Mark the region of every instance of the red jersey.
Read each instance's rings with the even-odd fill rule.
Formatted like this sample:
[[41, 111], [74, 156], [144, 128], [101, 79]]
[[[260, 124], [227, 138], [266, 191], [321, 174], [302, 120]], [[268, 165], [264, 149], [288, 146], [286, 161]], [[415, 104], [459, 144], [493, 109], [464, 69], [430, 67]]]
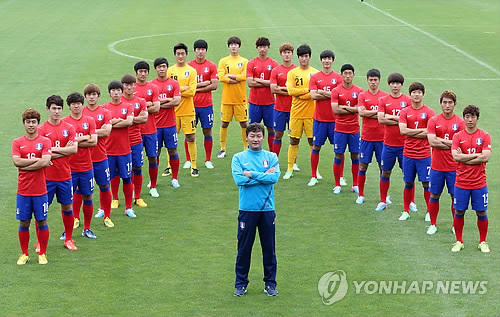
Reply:
[[[51, 147], [65, 147], [69, 141], [76, 143], [76, 135], [75, 128], [69, 123], [62, 121], [57, 125], [53, 125], [47, 121], [38, 127], [38, 134], [51, 140]], [[72, 178], [70, 164], [70, 156], [65, 156], [51, 160], [52, 164], [45, 169], [46, 181], [66, 181]]]
[[[92, 160], [91, 154], [92, 154], [93, 147], [78, 147], [77, 153], [72, 156], [70, 162], [72, 172], [85, 172], [93, 169]], [[62, 119], [66, 122], [70, 124], [75, 128], [76, 136], [77, 138], [81, 136], [87, 135], [91, 135], [96, 134], [96, 127], [95, 122], [93, 118], [82, 114], [81, 119], [75, 119], [70, 115]]]
[[[107, 141], [107, 155], [118, 156], [126, 155], [131, 153], [129, 137], [129, 128], [115, 128], [113, 127]], [[134, 106], [130, 103], [123, 101], [116, 105], [111, 102], [109, 102], [103, 105], [104, 108], [110, 111], [111, 119], [117, 118], [121, 118], [126, 120], [128, 116], [133, 116]]]
[[[142, 98], [135, 96], [130, 100], [126, 98], [122, 95], [121, 100], [125, 102], [131, 103], [133, 105], [133, 109], [134, 117], [139, 116], [140, 112], [147, 111], [147, 102]], [[136, 145], [142, 142], [141, 131], [141, 126], [145, 124], [134, 124], [129, 127], [129, 140], [131, 146]]]
[[[35, 139], [30, 140], [24, 136], [15, 139], [12, 144], [12, 156], [18, 156], [25, 159], [28, 158], [40, 158], [44, 155], [51, 155], [51, 142], [48, 138], [38, 135]], [[46, 194], [47, 192], [45, 173], [45, 168], [32, 171], [26, 171], [19, 169], [18, 184], [17, 193], [24, 196], [40, 196]]]
[[[416, 109], [411, 106], [401, 110], [399, 122], [407, 124], [407, 128], [416, 129], [427, 128], [427, 124], [430, 118], [434, 116], [435, 114], [434, 110], [422, 104], [422, 108]], [[427, 137], [423, 138], [419, 138], [407, 136], [404, 143], [403, 155], [409, 158], [418, 159], [426, 158], [431, 156], [430, 144], [429, 143]]]
[[[280, 65], [273, 69], [271, 72], [270, 84], [275, 84], [281, 87], [286, 87], [287, 76], [288, 72], [297, 66], [292, 64], [289, 68], [282, 65]], [[292, 100], [292, 96], [275, 95], [276, 97], [274, 109], [283, 112], [290, 112]]]
[[[265, 60], [261, 60], [257, 57], [248, 62], [247, 67], [246, 77], [259, 78], [265, 80], [270, 80], [271, 76], [272, 69], [277, 67], [280, 65], [273, 59], [268, 56]], [[258, 88], [250, 88], [250, 92], [248, 102], [257, 105], [270, 105], [274, 103], [274, 96], [271, 92], [270, 87], [262, 87]]]
[[[411, 97], [401, 94], [397, 99], [390, 94], [387, 95], [379, 99], [378, 112], [382, 112], [385, 114], [400, 116], [401, 110], [412, 104]], [[405, 137], [400, 134], [399, 124], [394, 125], [385, 125], [384, 138], [384, 144], [389, 146], [396, 147], [400, 147], [404, 146]]]
[[[322, 90], [331, 92], [334, 88], [341, 84], [343, 79], [339, 74], [333, 71], [327, 75], [321, 71], [311, 76], [309, 84], [309, 90]], [[313, 117], [314, 120], [324, 122], [335, 122], [336, 117], [332, 109], [331, 103], [331, 99], [327, 99], [323, 100], [316, 100], [316, 104], [315, 111]]]
[[[159, 101], [158, 98], [159, 92], [157, 86], [153, 84], [150, 80], [143, 85], [137, 83], [134, 91], [134, 95], [138, 97], [143, 98], [147, 102], [151, 102], [153, 103]], [[150, 114], [146, 123], [140, 126], [141, 134], [152, 134], [157, 132], [156, 127], [154, 115]]]
[[[365, 141], [383, 141], [385, 131], [384, 126], [379, 123], [377, 118], [372, 118], [362, 117], [362, 126], [361, 139]], [[368, 111], [378, 110], [379, 99], [387, 95], [387, 93], [383, 91], [379, 90], [376, 94], [372, 94], [371, 91], [367, 90], [359, 94], [358, 99], [358, 106], [362, 106]]]
[[[151, 81], [151, 82], [157, 86], [159, 90], [159, 98], [170, 98], [181, 95], [179, 83], [175, 80], [171, 78], [167, 78], [165, 81], [161, 81], [157, 78]], [[156, 125], [157, 128], [165, 128], [175, 126], [176, 124], [175, 108], [170, 108], [166, 109], [164, 108], [160, 108], [159, 112], [154, 114], [155, 115]]]
[[[96, 130], [101, 129], [104, 124], [108, 124], [111, 125], [111, 115], [110, 111], [106, 109], [101, 105], [95, 109], [91, 110], [87, 107], [83, 108], [82, 113], [93, 118], [96, 124]], [[92, 162], [99, 162], [103, 161], [107, 159], [107, 143], [108, 137], [98, 137], [98, 139], [96, 147], [92, 148], [92, 152], [91, 156], [92, 158]]]
[[[428, 134], [434, 134], [436, 137], [448, 140], [452, 140], [454, 135], [465, 128], [465, 124], [463, 119], [456, 115], [454, 115], [447, 120], [442, 113], [429, 119], [427, 126], [427, 130]], [[451, 171], [456, 171], [458, 164], [453, 158], [450, 150], [436, 148], [432, 148], [432, 158], [431, 167], [433, 170], [446, 172]]]
[[[363, 89], [355, 85], [348, 89], [346, 89], [342, 84], [332, 90], [331, 97], [331, 103], [337, 103], [338, 105], [342, 105], [352, 107], [356, 107], [358, 100], [358, 96], [363, 90]], [[353, 134], [359, 133], [359, 113], [353, 113], [352, 114], [336, 115], [335, 131], [338, 132]]]
[[[187, 63], [196, 70], [197, 74], [196, 79], [198, 83], [214, 79], [218, 79], [217, 65], [214, 63], [206, 59], [203, 63], [198, 63], [195, 59]], [[209, 107], [213, 105], [212, 96], [212, 92], [210, 91], [208, 92], [196, 92], [193, 99], [194, 104], [195, 108]]]
[[[491, 140], [490, 136], [487, 132], [477, 129], [474, 133], [470, 134], [464, 129], [453, 136], [452, 150], [461, 149], [462, 153], [468, 154], [477, 153], [482, 153], [483, 150], [491, 150]], [[475, 165], [468, 165], [461, 162], [458, 162], [456, 177], [455, 186], [464, 189], [478, 189], [486, 186], [486, 176], [485, 169], [486, 163], [483, 163]]]

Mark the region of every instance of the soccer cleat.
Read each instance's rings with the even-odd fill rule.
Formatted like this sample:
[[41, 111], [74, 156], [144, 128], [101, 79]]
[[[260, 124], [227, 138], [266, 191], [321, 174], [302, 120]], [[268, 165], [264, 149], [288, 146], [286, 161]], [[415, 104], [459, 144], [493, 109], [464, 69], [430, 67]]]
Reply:
[[80, 226], [80, 222], [78, 218], [74, 218], [74, 223], [73, 228], [75, 229], [79, 227]]
[[316, 172], [317, 177], [315, 177], [319, 180], [323, 179], [323, 178], [320, 174], [318, 169]]
[[307, 185], [310, 186], [316, 186], [314, 185], [318, 184], [318, 179], [316, 178], [312, 177], [308, 183]]
[[345, 177], [340, 177], [340, 182], [341, 186], [347, 186], [347, 183]]
[[25, 265], [28, 261], [29, 263], [29, 259], [30, 259], [28, 255], [22, 254], [21, 254], [18, 259], [17, 261], [17, 265]]
[[365, 199], [364, 196], [358, 196], [356, 200], [356, 204], [363, 204]]
[[205, 167], [209, 169], [213, 169], [214, 167], [214, 166], [211, 161], [206, 161], [205, 163]]
[[415, 212], [419, 211], [418, 210], [417, 205], [413, 202], [411, 202], [409, 207], [410, 211]]
[[180, 186], [180, 185], [177, 179], [172, 179], [171, 183], [174, 188], [179, 188]]
[[451, 252], [458, 252], [462, 250], [463, 248], [464, 250], [464, 244], [462, 242], [458, 241], [453, 245], [452, 249], [451, 247]]
[[63, 232], [60, 238], [61, 241], [65, 241], [65, 239], [66, 235], [65, 232]]
[[47, 259], [46, 254], [40, 254], [38, 257], [38, 262], [40, 265], [44, 265], [48, 264], [48, 260]]
[[430, 213], [428, 211], [425, 216], [425, 222], [430, 222], [431, 221], [430, 217]]
[[131, 218], [136, 218], [136, 215], [134, 211], [132, 210], [134, 209], [129, 208], [131, 209], [126, 209], [124, 213], [127, 216]]
[[240, 296], [238, 297], [244, 296], [247, 291], [246, 287], [239, 287], [237, 288], [236, 288], [233, 294], [235, 296]]
[[358, 186], [352, 186], [351, 188], [351, 192], [352, 191], [357, 194], [359, 194], [359, 190]]
[[427, 234], [431, 235], [436, 233], [437, 231], [437, 226], [435, 225], [430, 225], [427, 230]]
[[192, 168], [191, 171], [191, 173], [190, 173], [192, 177], [199, 177], [199, 173], [198, 169]]
[[97, 213], [94, 217], [96, 218], [100, 218], [104, 217], [104, 211], [103, 209], [99, 209]]
[[226, 157], [226, 151], [224, 150], [222, 150], [218, 153], [217, 158], [220, 158], [221, 159]]
[[146, 207], [148, 206], [146, 202], [141, 198], [137, 199], [136, 199], [134, 203], [138, 206], [141, 207]]
[[188, 169], [191, 168], [191, 161], [185, 161], [184, 165], [183, 166], [184, 169]]
[[292, 171], [300, 171], [300, 169], [296, 163], [294, 163], [293, 166]]
[[290, 171], [287, 170], [283, 177], [283, 179], [290, 179], [293, 175], [293, 173], [294, 172]]
[[64, 242], [64, 247], [71, 251], [75, 251], [79, 249], [75, 246], [73, 241], [71, 240], [69, 240]]
[[147, 187], [148, 188], [152, 187], [151, 186], [151, 182], [152, 181], [148, 182]]
[[275, 286], [267, 285], [264, 290], [264, 294], [265, 293], [269, 296], [278, 296], [278, 291], [277, 291]]
[[111, 207], [113, 209], [117, 209], [119, 206], [119, 200], [112, 200]]
[[39, 242], [37, 242], [34, 244], [35, 250], [35, 252], [38, 253], [40, 252], [40, 246]]
[[162, 176], [167, 176], [171, 175], [171, 171], [170, 167], [167, 167], [161, 175]]
[[104, 220], [104, 225], [109, 228], [115, 227], [114, 226], [114, 224], [109, 217], [106, 217]]
[[341, 186], [335, 186], [333, 189], [333, 194], [340, 194], [341, 190]]
[[408, 212], [404, 212], [404, 210], [401, 214], [401, 216], [399, 218], [400, 221], [404, 221], [410, 218], [410, 214]]
[[82, 232], [82, 236], [86, 237], [90, 239], [95, 239], [97, 238], [93, 232], [89, 229], [87, 229]]
[[387, 203], [383, 202], [379, 202], [375, 210], [376, 211], [381, 211], [387, 208]]
[[388, 205], [392, 204], [392, 201], [390, 200], [390, 196], [387, 196], [386, 199], [386, 204]]
[[479, 248], [481, 252], [485, 253], [489, 253], [490, 251], [489, 247], [486, 241], [481, 242], [478, 246], [478, 250]]
[[156, 188], [151, 188], [149, 191], [149, 193], [151, 196], [156, 198], [159, 197], [159, 194]]

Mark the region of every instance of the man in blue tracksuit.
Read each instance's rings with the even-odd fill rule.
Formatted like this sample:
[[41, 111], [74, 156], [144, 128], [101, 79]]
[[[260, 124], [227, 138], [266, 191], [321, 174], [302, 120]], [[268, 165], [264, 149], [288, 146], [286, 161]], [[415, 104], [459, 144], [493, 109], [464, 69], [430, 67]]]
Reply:
[[276, 154], [262, 149], [264, 138], [264, 127], [258, 123], [253, 123], [246, 128], [246, 137], [248, 144], [248, 149], [233, 156], [231, 165], [233, 178], [239, 187], [238, 245], [238, 251], [235, 269], [236, 275], [234, 296], [242, 296], [247, 292], [248, 274], [250, 267], [251, 255], [257, 227], [258, 227], [263, 257], [265, 287], [264, 292], [271, 297], [279, 294], [276, 288], [276, 280], [277, 264], [275, 252], [275, 217], [274, 194], [274, 185], [278, 180], [280, 176], [279, 162]]

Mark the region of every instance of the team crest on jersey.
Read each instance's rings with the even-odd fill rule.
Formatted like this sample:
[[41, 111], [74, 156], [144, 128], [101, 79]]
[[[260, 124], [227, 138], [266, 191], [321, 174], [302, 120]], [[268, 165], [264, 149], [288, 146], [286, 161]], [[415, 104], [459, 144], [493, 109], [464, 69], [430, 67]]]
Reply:
[[420, 117], [422, 118], [420, 119], [424, 119], [428, 116], [427, 115], [426, 113], [421, 113]]
[[334, 77], [332, 80], [331, 78], [331, 83], [335, 85], [337, 82], [337, 81]]
[[89, 127], [88, 123], [83, 123], [82, 126], [84, 130], [87, 130]]
[[476, 144], [476, 145], [480, 146], [483, 142], [482, 138], [477, 138], [475, 142]]
[[263, 160], [262, 165], [263, 163], [263, 167], [268, 168], [269, 166], [269, 161], [267, 160]]
[[97, 120], [99, 121], [102, 121], [104, 117], [102, 114], [98, 114], [97, 116]]
[[172, 85], [168, 85], [167, 88], [168, 91], [171, 91], [172, 89]]
[[153, 92], [152, 89], [147, 89], [147, 95], [150, 96], [151, 96]]
[[453, 123], [452, 128], [453, 131], [457, 131], [459, 126], [457, 125], [459, 124], [454, 124]]
[[43, 146], [43, 144], [41, 143], [37, 143], [36, 146], [36, 148], [38, 151], [42, 150]]
[[237, 64], [238, 68], [241, 68], [243, 65], [244, 64], [240, 62]]
[[134, 105], [135, 109], [139, 109], [140, 108], [140, 104], [139, 103], [135, 103]]
[[203, 71], [206, 73], [210, 72], [209, 71], [209, 68], [208, 67], [204, 67]]
[[267, 70], [271, 71], [272, 69], [272, 65], [268, 65], [267, 68]]
[[352, 95], [353, 98], [357, 98], [358, 95], [357, 92], [353, 92]]
[[127, 114], [127, 109], [126, 108], [122, 108], [121, 111], [122, 114], [125, 115]]
[[189, 77], [190, 73], [189, 71], [186, 71], [184, 74], [186, 78]]
[[405, 103], [407, 102], [402, 101], [400, 104], [401, 108], [405, 108], [407, 104]]
[[64, 137], [68, 137], [69, 133], [68, 130], [64, 130], [63, 129], [62, 134]]

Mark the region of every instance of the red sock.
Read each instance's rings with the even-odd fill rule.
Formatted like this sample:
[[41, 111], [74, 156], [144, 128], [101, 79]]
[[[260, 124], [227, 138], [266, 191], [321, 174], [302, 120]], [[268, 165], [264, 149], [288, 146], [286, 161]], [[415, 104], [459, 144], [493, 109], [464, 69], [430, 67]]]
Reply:
[[18, 231], [18, 235], [20, 243], [20, 246], [23, 254], [28, 255], [29, 255], [29, 250], [28, 252], [30, 236], [29, 227], [27, 231]]
[[191, 161], [191, 160], [188, 147], [188, 143], [185, 139], [184, 144], [186, 156], [186, 161]]
[[417, 186], [413, 186], [411, 194], [412, 194], [411, 198], [411, 202], [415, 202], [415, 187]]
[[342, 165], [340, 164], [335, 164], [334, 162], [333, 166], [333, 170], [335, 182], [335, 186], [341, 186], [340, 184], [340, 180], [342, 168]]
[[173, 160], [171, 158], [170, 163], [172, 174], [172, 179], [176, 179], [178, 178], [179, 164], [179, 160], [178, 158]]
[[412, 201], [412, 193], [415, 186], [414, 185], [412, 190], [412, 188], [407, 188], [409, 187], [405, 185], [403, 196], [404, 200], [403, 208], [405, 212], [409, 212], [409, 208], [410, 204]]
[[38, 239], [38, 240], [40, 247], [40, 253], [38, 254], [46, 254], [47, 247], [48, 243], [49, 235], [49, 230], [47, 224], [45, 230], [39, 230]]
[[358, 179], [359, 163], [357, 164], [352, 164], [351, 169], [352, 176], [353, 182], [353, 186], [358, 186]]
[[430, 216], [430, 224], [433, 225], [437, 225], [437, 218], [439, 210], [439, 200], [436, 202], [430, 199], [427, 210], [429, 212]]
[[141, 196], [142, 187], [143, 181], [143, 176], [141, 175], [132, 175], [132, 180], [134, 188], [134, 193], [135, 199], [139, 199]]
[[101, 209], [103, 209], [105, 218], [109, 218], [110, 217], [111, 207], [111, 202], [112, 198], [111, 196], [111, 192], [108, 187], [108, 190], [106, 191], [101, 191], [100, 194], [100, 205]]
[[390, 179], [388, 178], [381, 177], [380, 184], [379, 182], [380, 196], [380, 202], [384, 202], [385, 203], [387, 198], [388, 190], [390, 186]]
[[426, 207], [430, 206], [429, 205], [430, 195], [429, 187], [425, 187], [427, 188], [424, 188], [424, 198], [426, 203]]
[[311, 159], [310, 157], [311, 163], [311, 165], [312, 177], [317, 178], [317, 172], [319, 161], [319, 153], [315, 153], [315, 150], [313, 150], [311, 154]]
[[66, 215], [64, 211], [61, 209], [62, 218], [65, 230], [65, 241], [68, 241], [72, 239], [73, 230], [74, 220], [74, 216], [72, 211], [68, 211], [66, 212], [67, 214], [71, 213], [71, 215]]
[[357, 177], [359, 192], [359, 196], [364, 196], [364, 191], [366, 176], [366, 174], [360, 175], [361, 171], [359, 171]]
[[37, 225], [35, 225], [36, 234], [37, 238], [37, 243], [40, 243], [38, 241], [39, 229]]
[[270, 136], [269, 134], [267, 138], [268, 140], [269, 151], [272, 151], [273, 147], [274, 135]]
[[480, 243], [487, 240], [486, 239], [488, 228], [488, 218], [484, 219], [486, 220], [481, 220], [478, 218], [477, 222], [477, 226], [479, 230], [480, 235], [480, 239], [479, 243]]
[[111, 179], [111, 185], [112, 199], [115, 200], [119, 200], [118, 191], [119, 191], [120, 183], [120, 178], [119, 176], [115, 176], [115, 177]]
[[149, 169], [150, 182], [151, 180], [150, 188], [156, 188], [157, 184], [158, 170], [158, 165], [155, 166], [157, 167], [151, 167], [151, 163]]
[[204, 147], [206, 155], [205, 161], [211, 161], [211, 157], [213, 144], [213, 140], [211, 139], [209, 140], [205, 140], [204, 143]]
[[80, 211], [82, 203], [82, 195], [77, 193], [74, 193], [73, 198], [73, 210], [74, 218], [80, 219]]
[[455, 229], [456, 240], [462, 242], [463, 242], [462, 237], [463, 230], [464, 224], [464, 215], [463, 215], [459, 218], [456, 217], [456, 214], [453, 220], [453, 226]]
[[125, 184], [125, 182], [123, 186], [123, 191], [125, 198], [125, 208], [127, 209], [131, 209], [132, 207], [133, 187], [132, 183]]
[[88, 201], [84, 201], [83, 207], [84, 221], [84, 225], [83, 229], [84, 231], [91, 228], [90, 227], [90, 226], [93, 214], [93, 201], [91, 200], [86, 200]]

